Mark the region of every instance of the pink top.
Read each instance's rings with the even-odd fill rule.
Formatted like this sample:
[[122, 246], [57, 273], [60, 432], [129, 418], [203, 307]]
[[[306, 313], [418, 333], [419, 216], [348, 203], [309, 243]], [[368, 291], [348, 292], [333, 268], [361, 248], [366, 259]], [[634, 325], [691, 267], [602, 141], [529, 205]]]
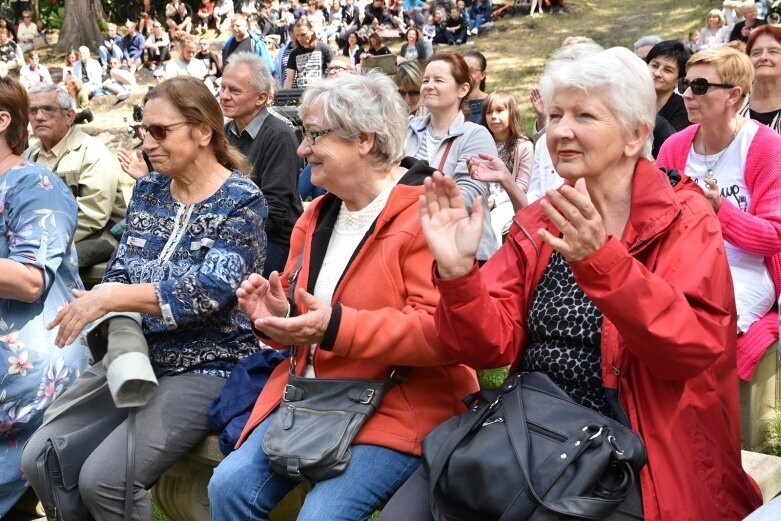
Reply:
[[[745, 167], [745, 180], [752, 196], [751, 205], [746, 213], [734, 205], [722, 204], [717, 214], [722, 227], [723, 238], [741, 250], [766, 257], [765, 262], [776, 289], [776, 298], [781, 294], [781, 136], [761, 124], [748, 152]], [[767, 349], [779, 338], [778, 323], [778, 311], [774, 309], [750, 327], [748, 331], [738, 339], [738, 376], [746, 381], [750, 380], [759, 361]], [[676, 169], [680, 172], [685, 172], [687, 158], [700, 125], [694, 124], [668, 138], [663, 145], [657, 159], [657, 166]]]

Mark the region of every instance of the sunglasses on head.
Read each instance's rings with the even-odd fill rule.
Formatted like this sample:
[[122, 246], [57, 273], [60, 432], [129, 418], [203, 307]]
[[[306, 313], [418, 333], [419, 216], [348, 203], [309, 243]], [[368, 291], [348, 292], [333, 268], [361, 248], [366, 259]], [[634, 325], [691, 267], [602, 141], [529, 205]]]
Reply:
[[693, 95], [705, 95], [710, 87], [725, 88], [733, 88], [734, 85], [708, 82], [706, 78], [697, 78], [690, 80], [682, 77], [678, 82], [678, 90], [681, 95], [690, 87]]
[[166, 139], [168, 131], [175, 127], [188, 124], [186, 121], [184, 121], [166, 125], [150, 125], [148, 126], [143, 124], [138, 127], [138, 134], [143, 141], [147, 134], [148, 134], [157, 141], [162, 141]]

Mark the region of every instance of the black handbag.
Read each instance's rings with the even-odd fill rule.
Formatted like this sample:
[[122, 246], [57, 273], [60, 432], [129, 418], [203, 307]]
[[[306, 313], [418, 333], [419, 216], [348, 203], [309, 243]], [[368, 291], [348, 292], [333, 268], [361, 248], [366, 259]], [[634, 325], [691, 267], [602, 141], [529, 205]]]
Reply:
[[639, 471], [646, 462], [645, 448], [639, 437], [625, 426], [589, 408], [579, 405], [542, 373], [521, 373], [509, 376], [500, 389], [482, 391], [471, 397], [473, 405], [467, 413], [450, 419], [439, 426], [423, 440], [423, 464], [429, 475], [432, 513], [436, 521], [488, 521], [557, 520], [561, 518], [607, 519], [632, 491]]
[[386, 392], [406, 375], [408, 367], [394, 372], [388, 380], [362, 380], [307, 378], [294, 375], [295, 351], [291, 354], [291, 366], [281, 403], [277, 412], [264, 436], [263, 449], [268, 458], [272, 470], [278, 474], [297, 481], [321, 481], [341, 474], [349, 463], [353, 439], [366, 421], [376, 410]]

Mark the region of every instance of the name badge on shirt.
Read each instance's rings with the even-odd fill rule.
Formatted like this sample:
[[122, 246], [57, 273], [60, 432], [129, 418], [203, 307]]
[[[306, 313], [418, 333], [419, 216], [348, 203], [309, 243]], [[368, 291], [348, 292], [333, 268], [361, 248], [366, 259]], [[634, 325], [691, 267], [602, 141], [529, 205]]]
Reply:
[[127, 241], [127, 245], [132, 246], [139, 247], [141, 248], [145, 246], [146, 240], [141, 238], [135, 237], [129, 237]]

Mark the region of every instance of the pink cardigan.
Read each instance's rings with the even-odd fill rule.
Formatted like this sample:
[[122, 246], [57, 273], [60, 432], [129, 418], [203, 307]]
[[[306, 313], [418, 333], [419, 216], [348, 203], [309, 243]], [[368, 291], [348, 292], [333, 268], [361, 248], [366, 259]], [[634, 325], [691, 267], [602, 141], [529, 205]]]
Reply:
[[[745, 166], [745, 180], [753, 198], [747, 213], [731, 204], [722, 204], [717, 213], [725, 240], [746, 252], [764, 256], [765, 262], [776, 289], [776, 299], [781, 293], [781, 136], [760, 123], [759, 129], [749, 148]], [[778, 321], [778, 310], [773, 309], [761, 319], [751, 325], [748, 331], [738, 339], [737, 365], [739, 378], [747, 381], [751, 379], [758, 363], [769, 347], [779, 338]], [[657, 166], [671, 168], [685, 172], [687, 158], [700, 125], [694, 124], [668, 138], [663, 145], [657, 159]]]

